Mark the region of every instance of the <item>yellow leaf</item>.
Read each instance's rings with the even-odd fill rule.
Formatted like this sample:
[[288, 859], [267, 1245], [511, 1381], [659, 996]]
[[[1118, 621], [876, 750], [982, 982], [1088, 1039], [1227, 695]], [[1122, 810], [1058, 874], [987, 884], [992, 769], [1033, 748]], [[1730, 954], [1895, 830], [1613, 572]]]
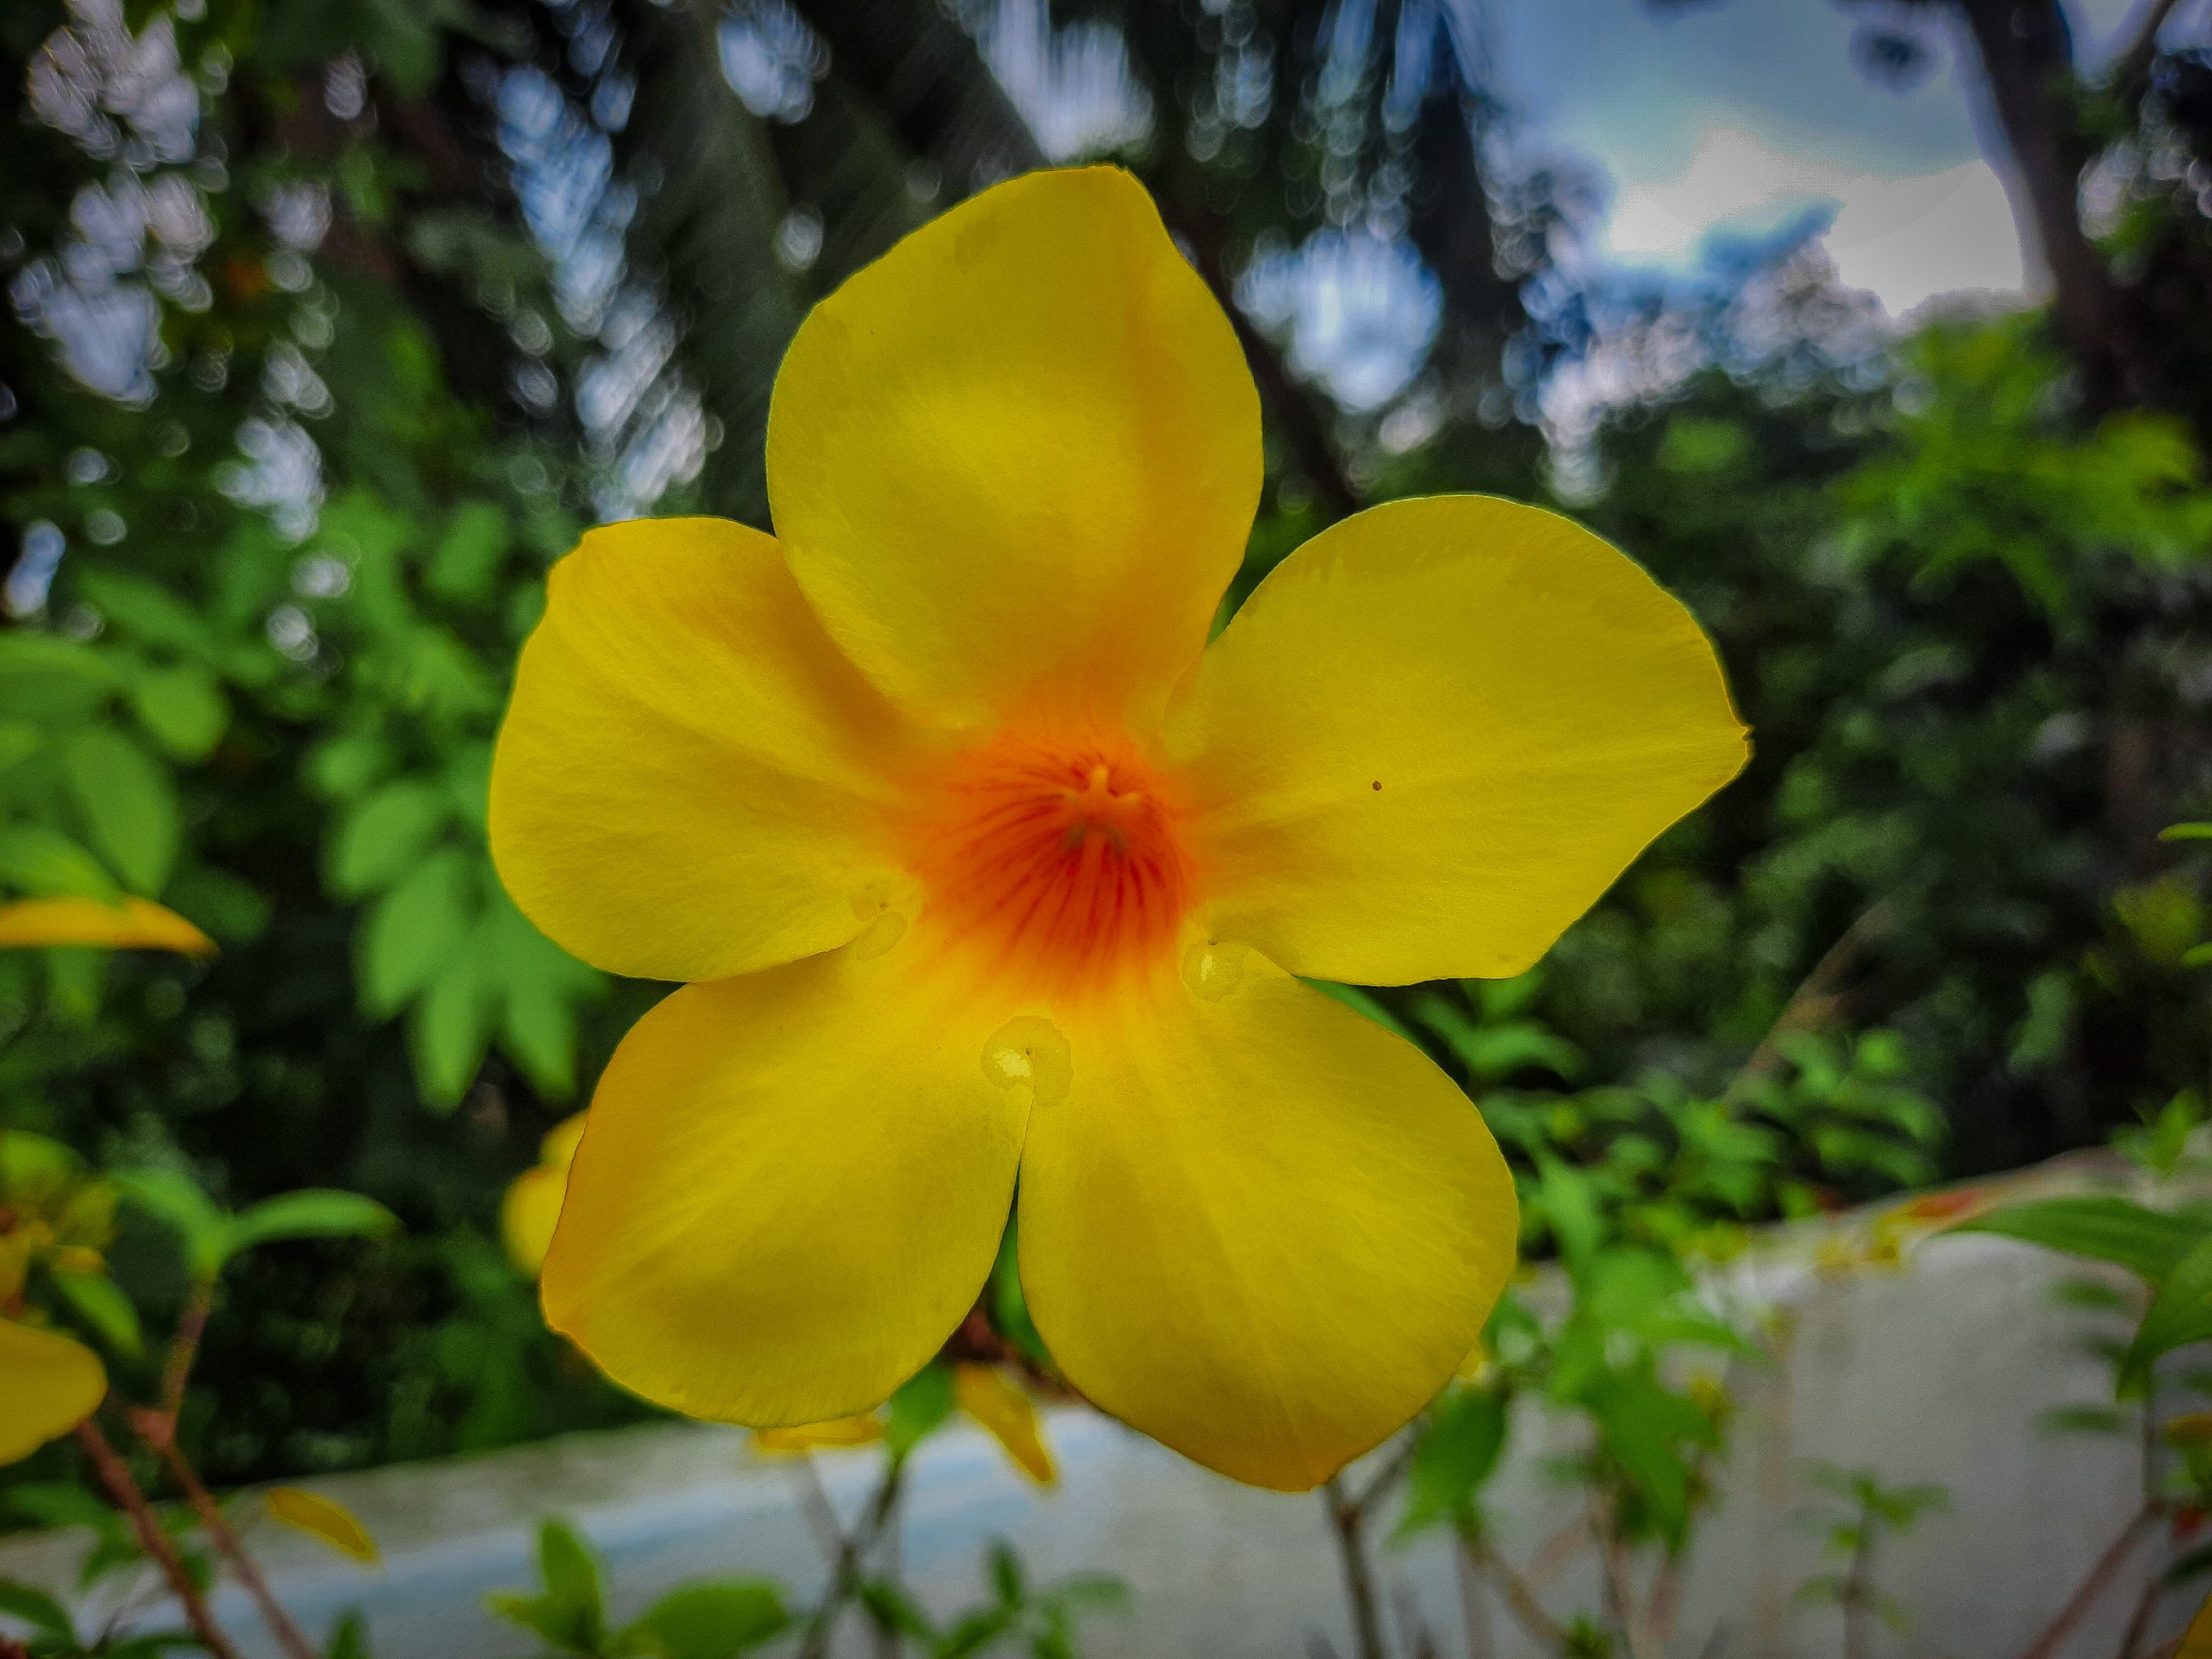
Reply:
[[199, 928], [168, 909], [143, 899], [129, 896], [115, 906], [90, 898], [65, 896], [22, 900], [0, 906], [0, 948], [82, 945], [111, 949], [160, 949], [202, 958], [218, 954], [215, 944]]
[[883, 1423], [873, 1416], [855, 1415], [808, 1424], [758, 1430], [753, 1437], [757, 1449], [765, 1453], [798, 1453], [817, 1449], [847, 1448], [874, 1443], [884, 1439]]
[[339, 1552], [364, 1563], [375, 1564], [381, 1559], [377, 1545], [360, 1521], [346, 1507], [321, 1494], [295, 1487], [271, 1487], [264, 1495], [264, 1502], [273, 1519], [315, 1537]]
[[957, 1406], [995, 1439], [1016, 1466], [1039, 1486], [1050, 1488], [1057, 1484], [1057, 1471], [1050, 1449], [1043, 1440], [1038, 1414], [1031, 1397], [998, 1368], [985, 1364], [964, 1363], [954, 1367], [955, 1395]]
[[2175, 1659], [2212, 1659], [2212, 1599], [2209, 1599], [2189, 1625], [2175, 1654]]

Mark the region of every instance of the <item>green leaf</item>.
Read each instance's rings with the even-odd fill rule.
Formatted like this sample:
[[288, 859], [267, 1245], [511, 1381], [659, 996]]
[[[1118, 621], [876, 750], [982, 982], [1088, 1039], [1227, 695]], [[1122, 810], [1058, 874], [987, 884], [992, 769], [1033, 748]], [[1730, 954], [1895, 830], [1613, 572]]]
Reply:
[[1486, 1390], [1461, 1389], [1446, 1395], [1437, 1406], [1408, 1468], [1406, 1510], [1396, 1535], [1406, 1538], [1433, 1525], [1472, 1513], [1477, 1495], [1497, 1465], [1504, 1443], [1508, 1420], [1505, 1402]]
[[987, 1561], [992, 1589], [1001, 1606], [1011, 1609], [1020, 1605], [1026, 1598], [1026, 1577], [1018, 1556], [1004, 1539], [994, 1539], [987, 1553]]
[[932, 1641], [936, 1634], [934, 1624], [900, 1586], [889, 1580], [872, 1579], [861, 1582], [856, 1593], [864, 1612], [879, 1630], [895, 1633], [918, 1641]]
[[1550, 1228], [1560, 1253], [1571, 1269], [1586, 1261], [1597, 1249], [1605, 1229], [1587, 1178], [1557, 1158], [1545, 1153], [1537, 1157], [1539, 1176], [1537, 1193], [1541, 1214]]
[[480, 499], [464, 502], [456, 510], [425, 574], [425, 586], [440, 598], [458, 601], [480, 600], [488, 593], [511, 539], [506, 515], [498, 503]]
[[112, 568], [92, 566], [81, 572], [79, 579], [83, 594], [123, 632], [138, 642], [196, 657], [209, 654], [213, 648], [209, 629], [198, 611], [156, 583]]
[[419, 861], [436, 840], [452, 816], [446, 791], [436, 784], [417, 779], [403, 779], [381, 785], [360, 799], [343, 817], [333, 842], [328, 873], [329, 887], [340, 898], [354, 899], [386, 887]]
[[448, 963], [410, 1012], [409, 1034], [418, 1086], [430, 1104], [448, 1108], [457, 1105], [478, 1073], [490, 1041], [496, 1012], [491, 987], [486, 983], [481, 941], [473, 941], [470, 947]]
[[60, 748], [61, 766], [92, 844], [130, 889], [150, 896], [158, 894], [173, 868], [179, 849], [181, 822], [169, 773], [132, 740], [109, 728], [96, 727], [73, 733]]
[[658, 1600], [632, 1628], [651, 1632], [665, 1659], [727, 1659], [775, 1638], [790, 1622], [781, 1588], [772, 1581], [759, 1578], [734, 1577], [686, 1584]]
[[574, 1644], [588, 1649], [598, 1644], [605, 1631], [604, 1593], [600, 1566], [588, 1544], [575, 1530], [562, 1521], [549, 1518], [541, 1523], [538, 1538], [539, 1563], [545, 1587], [545, 1599], [560, 1615]]
[[963, 1659], [988, 1647], [1014, 1627], [1015, 1613], [1006, 1607], [995, 1606], [976, 1610], [959, 1617], [938, 1639], [931, 1650], [932, 1659]]
[[55, 1271], [51, 1276], [54, 1286], [81, 1320], [107, 1345], [127, 1357], [137, 1357], [143, 1352], [143, 1330], [136, 1309], [124, 1291], [105, 1273], [85, 1274]]
[[219, 1274], [231, 1248], [231, 1217], [184, 1172], [166, 1166], [115, 1171], [111, 1178], [124, 1198], [175, 1230], [185, 1247], [188, 1272], [195, 1279], [210, 1280]]
[[1987, 1233], [2012, 1237], [2066, 1254], [2112, 1262], [2127, 1268], [2155, 1287], [2205, 1233], [2203, 1224], [2152, 1210], [2119, 1197], [2095, 1195], [2038, 1200], [1986, 1211], [1946, 1230], [1950, 1233]]
[[111, 874], [92, 855], [61, 832], [42, 824], [16, 823], [0, 828], [0, 879], [35, 896], [80, 895], [113, 900], [120, 892]]
[[885, 1441], [893, 1457], [903, 1457], [948, 1418], [955, 1404], [951, 1368], [941, 1363], [931, 1363], [917, 1374], [891, 1396], [887, 1414]]
[[333, 1631], [327, 1652], [327, 1659], [371, 1659], [365, 1624], [360, 1614], [355, 1611], [348, 1611], [340, 1619]]
[[212, 752], [230, 721], [228, 704], [218, 681], [207, 670], [191, 664], [150, 670], [137, 677], [130, 688], [131, 706], [140, 723], [166, 751], [181, 760], [198, 760]]
[[2123, 1359], [2119, 1375], [2122, 1394], [2145, 1387], [2157, 1358], [2180, 1347], [2212, 1338], [2212, 1236], [2201, 1236], [2198, 1243], [2172, 1264], [2159, 1283], [2152, 1303]]
[[385, 1206], [360, 1194], [334, 1189], [306, 1189], [274, 1196], [237, 1214], [231, 1224], [231, 1249], [233, 1253], [275, 1241], [309, 1237], [389, 1237], [399, 1230], [398, 1219]]
[[75, 1645], [74, 1626], [66, 1609], [49, 1595], [33, 1587], [10, 1580], [0, 1580], [0, 1612], [31, 1626], [35, 1630]]
[[507, 1591], [486, 1592], [484, 1605], [495, 1615], [523, 1627], [555, 1647], [571, 1653], [591, 1654], [594, 1646], [578, 1639], [570, 1611], [549, 1596]]
[[462, 947], [474, 917], [480, 884], [475, 861], [457, 848], [445, 848], [424, 859], [377, 902], [359, 935], [359, 992], [364, 1009], [374, 1018], [387, 1018], [427, 986]]

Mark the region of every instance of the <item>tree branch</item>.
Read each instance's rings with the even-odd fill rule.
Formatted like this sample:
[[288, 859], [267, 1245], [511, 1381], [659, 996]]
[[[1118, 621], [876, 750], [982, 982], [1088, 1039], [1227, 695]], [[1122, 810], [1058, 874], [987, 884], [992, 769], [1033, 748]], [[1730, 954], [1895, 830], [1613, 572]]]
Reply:
[[2116, 52], [2104, 78], [2108, 87], [2123, 99], [2132, 99], [2140, 96], [2158, 54], [2159, 33], [2179, 3], [2179, 0], [2149, 0], [2127, 43]]

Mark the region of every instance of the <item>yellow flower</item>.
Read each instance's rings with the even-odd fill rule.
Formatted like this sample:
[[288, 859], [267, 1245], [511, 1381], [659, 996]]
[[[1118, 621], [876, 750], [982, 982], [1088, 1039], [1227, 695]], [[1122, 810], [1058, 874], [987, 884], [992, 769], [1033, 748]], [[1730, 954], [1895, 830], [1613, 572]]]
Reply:
[[547, 1133], [541, 1144], [540, 1162], [511, 1182], [502, 1202], [501, 1230], [508, 1256], [520, 1270], [534, 1276], [541, 1270], [561, 1212], [571, 1165], [584, 1128], [584, 1114], [571, 1116]]
[[65, 1336], [0, 1317], [0, 1465], [16, 1461], [75, 1427], [97, 1408], [107, 1389], [101, 1360], [91, 1350]]
[[1097, 1406], [1217, 1471], [1285, 1490], [1317, 1484], [1427, 1404], [1470, 1351], [1514, 1258], [1513, 1184], [1478, 1110], [1425, 1055], [1300, 980], [1384, 984], [1523, 972], [1656, 834], [1737, 772], [1746, 748], [1712, 650], [1688, 613], [1624, 556], [1560, 517], [1487, 497], [1401, 500], [1336, 524], [1275, 569], [1209, 648], [1210, 623], [1245, 547], [1262, 481], [1257, 395], [1228, 321], [1128, 175], [1103, 168], [1033, 174], [985, 192], [915, 233], [813, 310], [774, 386], [766, 463], [776, 537], [713, 519], [636, 523], [596, 530], [552, 572], [547, 613], [524, 652], [492, 779], [491, 843], [509, 891], [546, 933], [605, 970], [688, 983], [638, 1023], [601, 1081], [543, 1275], [547, 1316], [620, 1383], [690, 1414], [773, 1427], [866, 1412], [936, 1352], [985, 1283], [1019, 1185], [1020, 1273], [1037, 1326], [1071, 1382]]
[[113, 906], [89, 897], [61, 896], [0, 903], [0, 949], [78, 944], [111, 949], [160, 949], [196, 957], [216, 955], [216, 946], [199, 928], [168, 909], [141, 898], [127, 897]]

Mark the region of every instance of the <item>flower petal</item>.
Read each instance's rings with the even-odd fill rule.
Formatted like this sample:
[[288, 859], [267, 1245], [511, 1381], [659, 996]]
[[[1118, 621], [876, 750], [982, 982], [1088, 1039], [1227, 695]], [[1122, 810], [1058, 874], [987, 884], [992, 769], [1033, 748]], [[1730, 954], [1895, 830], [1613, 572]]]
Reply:
[[874, 909], [861, 894], [896, 876], [872, 829], [901, 739], [898, 720], [823, 635], [772, 539], [729, 521], [695, 518], [631, 522], [595, 530], [551, 572], [546, 614], [525, 646], [493, 770], [489, 832], [498, 870], [518, 905], [554, 940], [594, 965], [621, 975], [675, 980], [721, 978], [830, 949], [855, 937]]
[[853, 948], [746, 977], [679, 989], [647, 1014], [620, 1046], [596, 1092], [543, 1279], [547, 1317], [624, 1387], [690, 1415], [766, 1427], [811, 1423], [871, 1409], [927, 1360], [969, 1310], [990, 1270], [1007, 1215], [1027, 1113], [1027, 1090], [995, 1083], [984, 1068], [992, 1026], [960, 988], [918, 968], [911, 940], [872, 956], [874, 934]]
[[1039, 1415], [1031, 1397], [996, 1365], [963, 1362], [953, 1369], [955, 1399], [962, 1410], [995, 1440], [1013, 1464], [1036, 1485], [1048, 1490], [1058, 1485], [1058, 1473], [1052, 1454], [1043, 1437]]
[[1020, 1192], [1019, 1259], [1030, 1313], [1073, 1386], [1102, 1408], [1192, 1459], [1244, 1482], [1286, 1490], [1310, 1488], [1391, 1433], [1434, 1397], [1471, 1349], [1514, 1261], [1517, 1209], [1510, 1175], [1476, 1107], [1419, 1051], [1239, 945], [1202, 946], [1152, 1004], [1102, 1010], [1071, 1032], [1072, 1089], [1063, 1103], [1033, 1111]]
[[1294, 973], [1368, 985], [1517, 974], [1527, 969], [1655, 836], [1738, 772], [1748, 751], [1713, 651], [1688, 613], [1632, 562], [1562, 517], [1493, 498], [1462, 495], [1399, 501], [1355, 516], [1323, 532], [1270, 574], [1213, 645], [1170, 732], [1189, 762], [1213, 880], [1212, 934], [1249, 943]]
[[500, 1219], [502, 1240], [510, 1262], [522, 1273], [534, 1277], [541, 1270], [558, 1220], [567, 1185], [567, 1171], [540, 1165], [521, 1173], [509, 1185], [503, 1198]]
[[380, 1563], [380, 1551], [372, 1536], [353, 1511], [336, 1500], [304, 1488], [280, 1486], [267, 1489], [262, 1496], [270, 1515], [279, 1522], [321, 1541], [334, 1549], [366, 1566]]
[[118, 949], [159, 949], [203, 958], [219, 954], [213, 942], [195, 925], [166, 907], [141, 898], [126, 896], [113, 905], [90, 897], [57, 896], [0, 904], [0, 948], [76, 945]]
[[756, 1449], [770, 1455], [799, 1454], [818, 1449], [845, 1449], [878, 1443], [885, 1439], [885, 1426], [873, 1415], [855, 1415], [815, 1423], [758, 1430], [754, 1436]]
[[910, 236], [816, 308], [795, 338], [773, 389], [766, 467], [775, 525], [799, 582], [850, 658], [901, 704], [936, 724], [970, 726], [1020, 702], [1049, 700], [1108, 717], [1157, 705], [1202, 649], [1217, 602], [1241, 559], [1258, 497], [1262, 467], [1256, 393], [1229, 321], [1173, 243], [1142, 186], [1116, 168], [1033, 173], [985, 191]]
[[106, 1391], [106, 1377], [99, 1358], [89, 1348], [65, 1336], [0, 1318], [0, 1466], [23, 1459], [47, 1442], [69, 1432], [97, 1408]]

